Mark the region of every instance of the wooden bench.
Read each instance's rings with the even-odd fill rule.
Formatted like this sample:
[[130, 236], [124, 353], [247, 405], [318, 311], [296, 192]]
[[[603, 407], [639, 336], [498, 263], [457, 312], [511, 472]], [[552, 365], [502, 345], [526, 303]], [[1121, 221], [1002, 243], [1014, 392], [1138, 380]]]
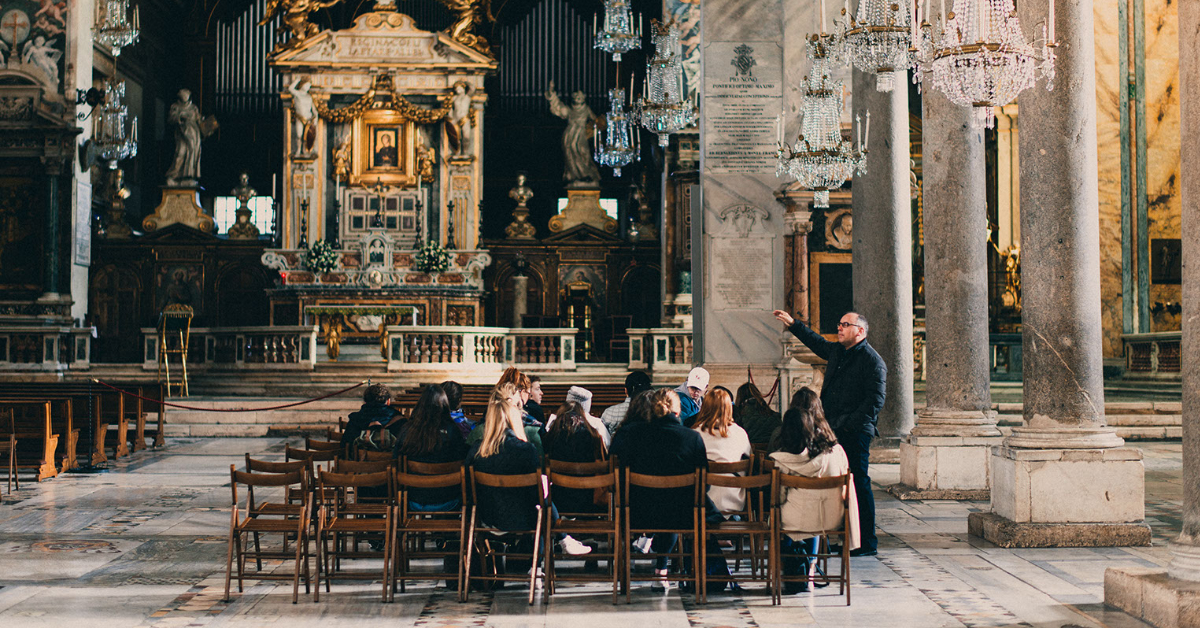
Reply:
[[61, 434], [54, 432], [52, 417], [52, 400], [25, 400], [5, 399], [0, 401], [0, 410], [13, 410], [13, 424], [0, 427], [3, 431], [0, 435], [7, 437], [11, 434], [17, 439], [16, 465], [17, 470], [31, 468], [35, 470], [37, 481], [58, 475], [59, 471], [56, 461], [56, 454]]

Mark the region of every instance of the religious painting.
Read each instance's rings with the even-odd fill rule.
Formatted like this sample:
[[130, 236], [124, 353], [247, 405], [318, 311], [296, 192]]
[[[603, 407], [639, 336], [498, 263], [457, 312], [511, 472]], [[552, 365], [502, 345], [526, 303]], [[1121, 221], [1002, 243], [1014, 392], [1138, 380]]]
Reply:
[[1151, 261], [1151, 282], [1155, 284], [1177, 285], [1181, 284], [1182, 271], [1181, 244], [1181, 238], [1153, 238], [1150, 245]]
[[353, 139], [354, 153], [349, 185], [377, 185], [407, 187], [416, 184], [414, 145], [415, 125], [398, 112], [390, 110], [370, 110], [354, 121]]
[[22, 177], [2, 177], [0, 181], [0, 289], [12, 295], [14, 291], [36, 292], [41, 290], [42, 253], [43, 241], [41, 223], [42, 197], [35, 179]]
[[3, 3], [0, 14], [0, 66], [6, 61], [8, 69], [22, 70], [35, 77], [48, 88], [45, 98], [52, 100], [61, 100], [59, 87], [61, 82], [66, 35], [66, 20], [69, 4], [63, 0], [10, 0]]
[[193, 263], [168, 263], [158, 267], [155, 278], [155, 302], [157, 310], [161, 312], [167, 305], [176, 304], [191, 306], [197, 317], [201, 315], [203, 308], [203, 265]]

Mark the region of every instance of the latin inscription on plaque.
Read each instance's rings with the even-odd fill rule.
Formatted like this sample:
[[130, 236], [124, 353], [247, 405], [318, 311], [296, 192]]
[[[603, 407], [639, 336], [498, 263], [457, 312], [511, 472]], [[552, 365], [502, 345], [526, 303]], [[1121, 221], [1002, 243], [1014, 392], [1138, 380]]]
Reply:
[[344, 38], [347, 51], [346, 57], [354, 59], [363, 59], [370, 58], [391, 61], [427, 60], [432, 59], [431, 40], [427, 38], [361, 36]]
[[705, 47], [704, 105], [704, 169], [711, 174], [774, 174], [776, 169], [777, 118], [782, 113], [782, 48], [775, 42], [734, 42], [713, 42]]
[[764, 311], [773, 309], [772, 287], [773, 257], [773, 239], [769, 237], [718, 237], [711, 239], [712, 255], [710, 265], [711, 281], [709, 297], [715, 311], [741, 310], [753, 310]]

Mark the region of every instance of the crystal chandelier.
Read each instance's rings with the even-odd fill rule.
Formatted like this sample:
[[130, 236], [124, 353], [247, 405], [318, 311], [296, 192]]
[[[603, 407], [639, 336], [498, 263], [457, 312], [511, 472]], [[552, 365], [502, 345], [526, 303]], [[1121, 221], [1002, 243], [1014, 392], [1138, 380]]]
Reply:
[[628, 0], [604, 0], [604, 18], [603, 29], [598, 31], [594, 15], [593, 30], [595, 40], [594, 47], [612, 54], [613, 62], [619, 62], [623, 53], [640, 47], [642, 33], [639, 25], [635, 26]]
[[940, 30], [929, 24], [929, 0], [926, 0], [917, 40], [920, 71], [914, 73], [914, 81], [921, 82], [923, 72], [931, 75], [933, 88], [943, 92], [952, 103], [974, 108], [972, 127], [994, 127], [994, 108], [1013, 102], [1022, 91], [1035, 85], [1039, 74], [1047, 80], [1047, 90], [1052, 89], [1055, 74], [1054, 1], [1050, 2], [1047, 24], [1043, 26], [1040, 46], [1024, 37], [1012, 0], [953, 0], [952, 11], [947, 13], [942, 0]]
[[104, 80], [104, 99], [94, 119], [92, 140], [100, 157], [109, 161], [109, 168], [115, 168], [117, 161], [135, 156], [137, 152], [137, 117], [130, 118], [127, 125], [127, 109], [122, 101], [125, 90], [125, 82], [108, 79]]
[[845, 0], [839, 49], [837, 53], [841, 61], [864, 72], [876, 74], [876, 90], [883, 92], [891, 92], [895, 84], [895, 74], [906, 72], [914, 63], [911, 47], [912, 23], [908, 3], [897, 0], [860, 0], [856, 16], [850, 13], [849, 0]]
[[788, 175], [795, 179], [799, 185], [814, 192], [814, 207], [828, 208], [829, 191], [840, 188], [856, 171], [860, 174], [866, 174], [866, 142], [869, 138], [870, 115], [868, 110], [866, 125], [866, 137], [859, 136], [856, 149], [842, 137], [840, 122], [843, 105], [843, 83], [830, 77], [829, 45], [832, 36], [812, 35], [806, 47], [812, 63], [810, 74], [803, 79], [803, 96], [801, 130], [798, 140], [792, 147], [783, 143], [783, 119], [780, 115], [778, 128], [779, 142], [777, 176]]
[[695, 102], [684, 98], [682, 92], [683, 78], [681, 62], [682, 52], [679, 26], [673, 21], [664, 24], [652, 19], [652, 41], [655, 47], [654, 57], [648, 62], [648, 74], [643, 98], [636, 103], [634, 109], [634, 119], [645, 128], [658, 135], [659, 145], [665, 148], [669, 143], [669, 135], [693, 125], [697, 118], [697, 107]]
[[99, 0], [97, 4], [95, 24], [93, 28], [95, 41], [110, 49], [113, 56], [118, 56], [122, 48], [138, 41], [140, 29], [139, 11], [137, 6], [130, 7], [129, 0]]
[[622, 167], [639, 159], [639, 145], [636, 127], [631, 126], [631, 120], [624, 106], [625, 90], [619, 88], [609, 89], [610, 110], [606, 117], [606, 124], [603, 131], [597, 128], [594, 139], [595, 151], [594, 156], [596, 163], [613, 168], [615, 176], [620, 177]]

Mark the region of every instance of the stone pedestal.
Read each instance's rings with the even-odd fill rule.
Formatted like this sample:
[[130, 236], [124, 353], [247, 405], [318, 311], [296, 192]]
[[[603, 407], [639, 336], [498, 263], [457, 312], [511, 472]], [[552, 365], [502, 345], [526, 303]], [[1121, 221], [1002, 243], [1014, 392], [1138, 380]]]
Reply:
[[564, 231], [580, 224], [585, 224], [612, 234], [617, 233], [617, 222], [602, 209], [599, 203], [600, 189], [569, 189], [567, 190], [568, 204], [561, 213], [551, 218], [549, 222], [549, 229], [553, 232], [559, 232]]
[[900, 499], [934, 499], [985, 500], [989, 498], [991, 448], [1001, 443], [999, 433], [995, 426], [995, 412], [926, 410], [921, 413], [912, 434], [900, 443], [900, 459], [901, 469], [900, 484], [892, 486], [889, 491]]
[[972, 513], [968, 519], [969, 532], [1002, 547], [1072, 547], [1150, 545], [1151, 530], [1144, 522], [1144, 488], [1142, 454], [1140, 450], [1122, 447], [1098, 449], [1033, 449], [999, 446], [991, 451], [991, 513]]
[[214, 223], [212, 217], [206, 214], [198, 202], [199, 187], [162, 187], [163, 195], [162, 200], [151, 215], [144, 218], [142, 225], [144, 231], [149, 232], [155, 231], [176, 223], [181, 223], [206, 233], [213, 233]]
[[1118, 569], [1110, 568], [1105, 571], [1104, 586], [1104, 599], [1106, 604], [1120, 609], [1154, 626], [1161, 628], [1180, 628], [1200, 626], [1200, 582], [1173, 578], [1161, 569], [1147, 568], [1132, 568]]

